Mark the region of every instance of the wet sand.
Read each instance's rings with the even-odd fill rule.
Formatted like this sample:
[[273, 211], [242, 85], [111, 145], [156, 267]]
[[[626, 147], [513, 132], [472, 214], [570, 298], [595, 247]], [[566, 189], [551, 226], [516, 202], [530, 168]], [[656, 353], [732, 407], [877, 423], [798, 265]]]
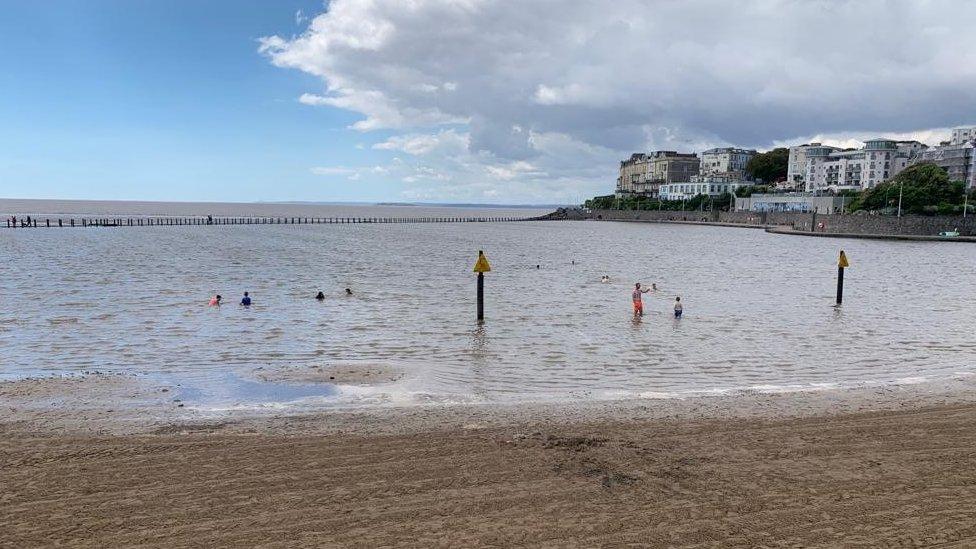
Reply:
[[[976, 542], [976, 413], [972, 381], [844, 391], [562, 405], [389, 407], [298, 415], [276, 414], [203, 417], [176, 407], [154, 387], [94, 379], [63, 384], [42, 380], [0, 385], [0, 545], [153, 546], [301, 545], [310, 546], [668, 546], [701, 547], [756, 546], [973, 546]], [[133, 393], [142, 405], [104, 412], [98, 396]], [[42, 395], [65, 399], [59, 412], [18, 408], [25, 400]], [[79, 400], [55, 390], [59, 385], [89, 396]]]

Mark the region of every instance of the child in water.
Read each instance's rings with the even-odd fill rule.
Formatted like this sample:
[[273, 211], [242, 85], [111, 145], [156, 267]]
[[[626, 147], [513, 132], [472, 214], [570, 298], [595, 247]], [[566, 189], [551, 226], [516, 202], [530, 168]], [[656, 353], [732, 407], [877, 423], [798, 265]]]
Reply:
[[674, 318], [681, 318], [683, 310], [683, 305], [682, 307], [680, 295], [675, 299], [674, 308]]
[[208, 305], [211, 306], [215, 306], [219, 307], [221, 303], [221, 295], [217, 294], [209, 300]]

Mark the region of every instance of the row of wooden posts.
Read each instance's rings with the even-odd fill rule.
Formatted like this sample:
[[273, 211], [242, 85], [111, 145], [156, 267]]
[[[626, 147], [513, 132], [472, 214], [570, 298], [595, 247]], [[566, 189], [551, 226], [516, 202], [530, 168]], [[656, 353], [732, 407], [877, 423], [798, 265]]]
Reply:
[[58, 218], [54, 219], [18, 218], [6, 218], [6, 228], [49, 227], [106, 227], [216, 225], [255, 225], [278, 224], [337, 224], [360, 223], [453, 223], [476, 222], [513, 222], [539, 220], [544, 219], [539, 217], [330, 217], [326, 218], [314, 217], [153, 217], [131, 218], [83, 218], [79, 220]]

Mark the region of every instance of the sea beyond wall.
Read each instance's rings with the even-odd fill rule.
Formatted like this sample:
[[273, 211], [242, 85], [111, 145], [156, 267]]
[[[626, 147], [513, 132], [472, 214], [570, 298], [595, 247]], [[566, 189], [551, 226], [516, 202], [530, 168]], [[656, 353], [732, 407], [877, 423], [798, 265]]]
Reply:
[[599, 210], [592, 210], [587, 217], [596, 220], [623, 221], [705, 223], [762, 227], [781, 226], [797, 231], [857, 235], [900, 235], [937, 236], [940, 232], [957, 230], [963, 236], [976, 235], [976, 216], [930, 216], [906, 215], [901, 217], [864, 214], [827, 214], [771, 212], [669, 211]]

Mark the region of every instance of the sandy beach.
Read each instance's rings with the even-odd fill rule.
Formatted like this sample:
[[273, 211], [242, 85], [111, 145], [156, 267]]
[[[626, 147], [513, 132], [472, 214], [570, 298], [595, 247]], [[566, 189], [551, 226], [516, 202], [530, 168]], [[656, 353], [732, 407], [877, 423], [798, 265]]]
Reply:
[[[0, 546], [19, 547], [63, 544], [75, 546], [580, 546], [722, 547], [737, 546], [972, 546], [976, 540], [976, 410], [970, 380], [854, 390], [610, 402], [569, 405], [390, 407], [299, 415], [275, 413], [202, 417], [173, 404], [161, 387], [149, 387], [118, 375], [30, 380], [0, 384], [0, 486]], [[113, 395], [126, 397], [126, 406], [105, 409], [102, 402]], [[59, 402], [56, 407], [23, 406], [45, 400]]]

